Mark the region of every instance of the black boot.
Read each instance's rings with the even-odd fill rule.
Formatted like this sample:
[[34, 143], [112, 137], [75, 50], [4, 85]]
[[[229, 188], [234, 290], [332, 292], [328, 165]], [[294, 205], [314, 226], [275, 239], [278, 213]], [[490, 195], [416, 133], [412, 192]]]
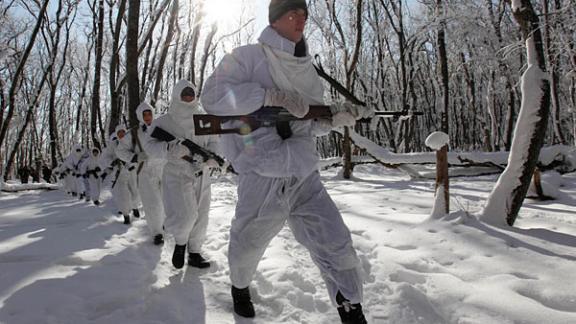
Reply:
[[337, 304], [339, 305], [337, 309], [343, 324], [367, 324], [366, 320], [363, 313], [361, 303], [356, 304], [352, 304], [346, 299], [342, 295], [339, 290], [336, 297]]
[[189, 266], [190, 266], [202, 269], [210, 267], [210, 263], [203, 258], [199, 253], [189, 253], [188, 262]]
[[234, 311], [237, 315], [248, 318], [252, 318], [255, 317], [255, 313], [253, 304], [251, 300], [250, 292], [248, 287], [241, 289], [235, 288], [237, 287], [232, 286], [231, 292], [233, 300], [234, 307]]
[[130, 217], [129, 215], [124, 215], [124, 224], [129, 225], [131, 224]]
[[184, 263], [186, 249], [186, 245], [177, 245], [176, 243], [174, 250], [172, 260], [172, 262], [175, 268], [179, 269], [183, 267]]
[[155, 234], [154, 241], [154, 245], [160, 245], [164, 243], [163, 235], [161, 234], [157, 234], [156, 236]]
[[93, 200], [94, 205], [99, 206], [100, 205], [100, 201], [99, 200], [95, 200], [94, 202]]
[[140, 214], [138, 209], [133, 209], [133, 216], [136, 218], [140, 218]]

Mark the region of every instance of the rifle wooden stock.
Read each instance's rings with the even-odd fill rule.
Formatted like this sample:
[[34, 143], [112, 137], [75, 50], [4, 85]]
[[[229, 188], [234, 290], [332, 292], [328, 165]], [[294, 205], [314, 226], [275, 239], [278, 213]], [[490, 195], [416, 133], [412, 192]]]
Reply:
[[[329, 106], [325, 105], [311, 105], [308, 114], [301, 118], [296, 117], [283, 108], [279, 107], [263, 107], [253, 113], [246, 115], [242, 115], [222, 116], [206, 114], [200, 115], [194, 115], [195, 135], [200, 135], [235, 134], [246, 135], [261, 127], [275, 127], [277, 122], [317, 119], [332, 119], [332, 113]], [[374, 116], [385, 117], [409, 116], [414, 115], [423, 115], [423, 112], [404, 112], [382, 111], [376, 111]], [[230, 121], [242, 121], [243, 125], [236, 128], [222, 128], [222, 124]]]

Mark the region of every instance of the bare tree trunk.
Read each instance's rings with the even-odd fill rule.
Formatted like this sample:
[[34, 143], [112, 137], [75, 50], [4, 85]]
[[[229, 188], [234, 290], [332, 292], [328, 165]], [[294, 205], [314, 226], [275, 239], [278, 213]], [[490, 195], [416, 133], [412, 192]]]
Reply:
[[[5, 81], [0, 79], [0, 128], [3, 123], [3, 118], [4, 114], [7, 104], [5, 94]], [[0, 163], [1, 165], [1, 160]]]
[[163, 78], [163, 72], [169, 48], [173, 38], [176, 24], [176, 20], [178, 16], [179, 6], [178, 0], [174, 0], [172, 7], [170, 16], [168, 24], [168, 29], [166, 37], [163, 45], [162, 50], [159, 61], [157, 65], [157, 70], [155, 84], [153, 94], [151, 100], [152, 107], [154, 106], [158, 98], [158, 95], [161, 87], [161, 83]]
[[460, 55], [466, 82], [467, 86], [467, 93], [469, 97], [472, 116], [471, 121], [471, 125], [469, 131], [472, 134], [471, 139], [471, 143], [474, 148], [476, 144], [474, 134], [477, 130], [477, 117], [476, 119], [477, 111], [477, 105], [476, 84], [475, 80], [473, 76], [470, 72], [468, 66], [469, 65], [466, 61], [465, 56], [463, 52], [461, 52]]
[[86, 66], [84, 71], [82, 85], [77, 112], [75, 128], [76, 133], [80, 130], [80, 125], [84, 103], [84, 100], [86, 96], [86, 93], [88, 84], [90, 67], [92, 50], [92, 45], [88, 50], [88, 57]]
[[562, 132], [560, 122], [560, 102], [558, 96], [558, 86], [559, 82], [557, 53], [556, 50], [556, 46], [552, 41], [552, 37], [550, 31], [552, 23], [549, 12], [549, 0], [542, 0], [542, 4], [544, 19], [544, 31], [545, 45], [551, 76], [551, 88], [552, 110], [552, 124], [554, 132], [555, 140], [554, 142], [562, 144], [566, 144], [566, 140]]
[[[356, 36], [356, 40], [353, 52], [351, 56], [350, 62], [348, 62], [348, 54], [345, 55], [346, 77], [346, 89], [352, 91], [352, 78], [357, 66], [360, 53], [362, 38], [362, 16], [363, 0], [356, 0], [356, 20], [355, 24]], [[343, 177], [346, 179], [351, 179], [353, 169], [352, 158], [352, 143], [351, 141], [348, 127], [345, 127], [343, 145], [343, 164], [344, 162]], [[344, 38], [343, 33], [341, 32], [343, 40]]]
[[210, 50], [213, 39], [217, 31], [217, 24], [213, 24], [211, 30], [207, 36], [205, 40], [204, 53], [202, 57], [199, 71], [200, 73], [199, 79], [197, 85], [198, 90], [199, 88], [198, 95], [200, 95], [203, 85], [205, 72], [208, 59], [210, 55], [211, 50]]
[[496, 110], [496, 102], [495, 95], [496, 97], [495, 81], [495, 73], [493, 70], [490, 74], [490, 78], [488, 82], [488, 86], [486, 98], [486, 105], [488, 114], [490, 118], [490, 125], [489, 138], [490, 142], [487, 143], [487, 145], [492, 152], [499, 151], [499, 131]]
[[570, 95], [573, 108], [574, 107], [572, 111], [573, 127], [572, 131], [573, 135], [573, 139], [574, 143], [572, 144], [576, 144], [576, 78], [572, 77], [570, 89]]
[[95, 50], [95, 64], [91, 106], [91, 124], [90, 122], [91, 137], [93, 145], [101, 150], [102, 146], [97, 136], [97, 125], [100, 106], [100, 90], [103, 49], [104, 23], [104, 0], [94, 0], [98, 1], [97, 16], [96, 13], [96, 8], [94, 8], [94, 18], [99, 17], [96, 25]]
[[[508, 165], [493, 190], [483, 212], [482, 219], [495, 224], [504, 224], [502, 216], [505, 216], [505, 221], [509, 226], [513, 226], [526, 195], [535, 169], [538, 161], [539, 154], [545, 138], [550, 106], [550, 85], [546, 71], [546, 66], [542, 36], [539, 27], [539, 20], [529, 0], [521, 0], [518, 8], [512, 7], [514, 17], [519, 25], [526, 43], [528, 62], [528, 68], [522, 77], [522, 106], [513, 142]], [[535, 117], [540, 118], [532, 122]]]
[[[140, 89], [142, 96], [146, 97], [148, 89], [147, 84], [148, 82], [146, 78], [152, 75], [154, 71], [153, 67], [151, 67], [151, 61], [155, 61], [155, 56], [151, 59], [151, 55], [153, 48], [153, 41], [151, 38], [148, 43], [144, 57], [140, 58], [143, 60], [143, 67], [140, 74]], [[161, 33], [162, 35], [163, 31], [162, 29]], [[156, 45], [157, 50], [158, 45]], [[160, 44], [160, 42], [157, 43]], [[156, 53], [153, 54], [156, 55]]]
[[445, 39], [445, 23], [442, 17], [444, 15], [443, 11], [443, 7], [442, 0], [437, 0], [437, 16], [440, 21], [437, 37], [439, 61], [440, 63], [441, 78], [443, 93], [442, 111], [441, 128], [444, 133], [449, 134], [449, 76], [447, 56], [446, 46]]
[[120, 34], [122, 27], [123, 19], [125, 15], [126, 5], [126, 0], [120, 0], [114, 28], [112, 48], [109, 73], [110, 97], [110, 119], [108, 127], [108, 135], [114, 132], [115, 128], [120, 123], [120, 101], [119, 97], [120, 89], [117, 89], [118, 68], [120, 59], [119, 55], [120, 45]]
[[508, 80], [506, 83], [506, 87], [508, 94], [508, 108], [506, 118], [506, 127], [504, 131], [504, 145], [506, 151], [510, 151], [512, 143], [513, 138], [515, 113], [515, 104], [516, 100], [515, 91], [511, 83]]
[[139, 27], [140, 5], [140, 0], [129, 0], [127, 30], [126, 53], [126, 70], [128, 89], [128, 107], [130, 126], [136, 128], [138, 125], [138, 120], [136, 116], [136, 110], [140, 102], [140, 98], [138, 72], [138, 60], [139, 54], [138, 45]]
[[192, 42], [190, 48], [190, 65], [189, 76], [188, 74], [189, 79], [192, 83], [196, 83], [196, 51], [201, 31], [201, 28], [203, 24], [203, 1], [198, 5], [200, 6], [195, 17], [194, 22], [194, 28], [192, 32]]

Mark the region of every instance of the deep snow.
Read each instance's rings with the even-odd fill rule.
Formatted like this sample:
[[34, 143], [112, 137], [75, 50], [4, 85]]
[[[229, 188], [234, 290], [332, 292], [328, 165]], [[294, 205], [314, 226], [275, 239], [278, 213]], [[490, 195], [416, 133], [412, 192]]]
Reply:
[[[296, 243], [287, 227], [274, 239], [260, 264], [252, 286], [257, 315], [254, 321], [234, 318], [229, 290], [228, 269], [226, 260], [228, 233], [236, 199], [234, 178], [223, 178], [214, 185], [210, 222], [204, 253], [214, 263], [210, 270], [202, 271], [190, 268], [174, 270], [170, 261], [174, 241], [169, 236], [164, 247], [153, 246], [144, 220], [136, 220], [132, 226], [123, 226], [107, 190], [104, 194], [104, 204], [100, 207], [76, 200], [61, 191], [26, 191], [0, 194], [0, 323], [335, 323], [339, 322], [337, 312], [331, 306], [319, 274], [304, 249]], [[353, 239], [365, 271], [365, 308], [370, 323], [576, 323], [576, 174], [543, 174], [545, 189], [557, 196], [559, 200], [542, 202], [527, 199], [514, 228], [498, 228], [477, 221], [475, 215], [481, 211], [496, 180], [497, 175], [451, 179], [451, 205], [454, 212], [440, 220], [431, 220], [434, 182], [430, 180], [414, 180], [402, 172], [373, 165], [356, 166], [353, 180], [341, 180], [336, 169], [322, 171], [323, 180], [353, 233]]]

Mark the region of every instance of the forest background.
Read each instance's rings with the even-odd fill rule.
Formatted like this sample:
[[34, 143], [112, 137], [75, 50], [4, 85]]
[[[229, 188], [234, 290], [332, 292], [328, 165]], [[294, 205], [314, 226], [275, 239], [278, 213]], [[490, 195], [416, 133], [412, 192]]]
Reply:
[[[8, 0], [0, 3], [0, 168], [6, 180], [15, 177], [15, 166], [27, 165], [39, 170], [43, 164], [54, 168], [77, 142], [88, 147], [105, 147], [107, 138], [119, 123], [135, 124], [134, 108], [142, 100], [150, 101], [159, 115], [167, 110], [172, 84], [183, 78], [193, 81], [199, 89], [224, 54], [238, 46], [256, 41], [260, 31], [267, 23], [267, 0], [152, 0], [148, 1], [126, 0]], [[521, 106], [520, 77], [527, 66], [524, 38], [514, 19], [508, 2], [503, 0], [452, 1], [448, 0], [310, 0], [307, 33], [311, 53], [326, 71], [374, 110], [411, 112], [422, 111], [424, 115], [381, 119], [372, 123], [357, 123], [356, 132], [393, 152], [402, 153], [427, 151], [423, 141], [432, 131], [441, 130], [451, 135], [450, 150], [463, 152], [476, 151], [493, 152], [510, 150], [515, 123]], [[539, 19], [551, 92], [550, 116], [545, 136], [545, 145], [560, 144], [574, 145], [576, 135], [576, 4], [574, 0], [531, 1]], [[343, 156], [350, 150], [350, 144], [342, 140], [346, 134], [334, 132], [317, 140], [322, 157]], [[343, 100], [333, 89], [326, 101]]]

